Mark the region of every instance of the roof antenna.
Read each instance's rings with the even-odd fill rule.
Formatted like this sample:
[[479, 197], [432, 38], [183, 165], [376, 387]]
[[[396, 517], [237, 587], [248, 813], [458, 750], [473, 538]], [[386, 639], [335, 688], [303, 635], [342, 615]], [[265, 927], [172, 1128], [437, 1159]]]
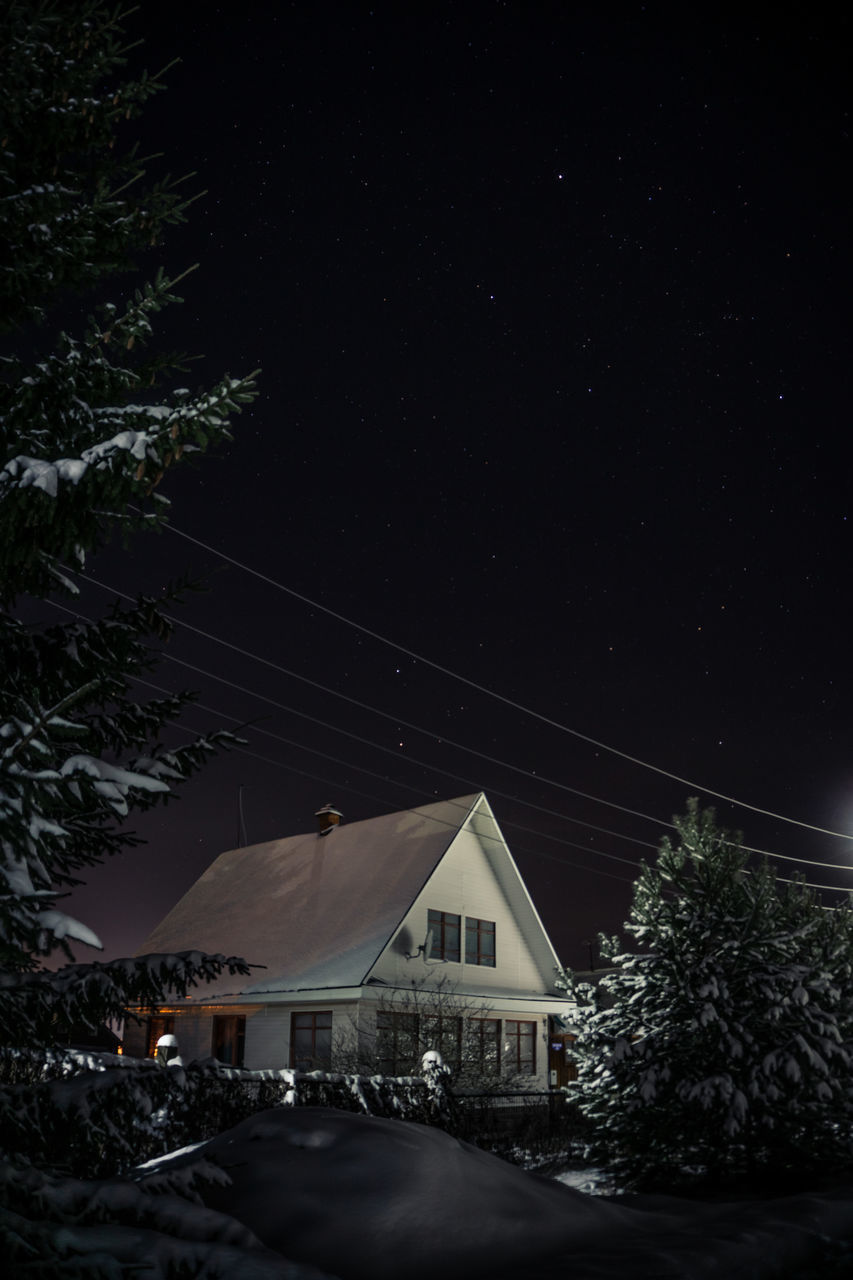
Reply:
[[248, 844], [248, 840], [243, 811], [243, 795], [244, 785], [240, 784], [238, 790], [238, 824], [237, 847], [243, 847]]

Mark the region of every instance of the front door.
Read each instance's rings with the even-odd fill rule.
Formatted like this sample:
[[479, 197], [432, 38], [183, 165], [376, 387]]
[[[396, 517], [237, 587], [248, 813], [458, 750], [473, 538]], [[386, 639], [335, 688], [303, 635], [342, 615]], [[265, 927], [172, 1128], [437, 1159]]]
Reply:
[[563, 1088], [577, 1079], [577, 1068], [573, 1053], [573, 1049], [575, 1038], [574, 1034], [561, 1032], [555, 1034], [552, 1030], [549, 1039], [549, 1083], [551, 1088]]

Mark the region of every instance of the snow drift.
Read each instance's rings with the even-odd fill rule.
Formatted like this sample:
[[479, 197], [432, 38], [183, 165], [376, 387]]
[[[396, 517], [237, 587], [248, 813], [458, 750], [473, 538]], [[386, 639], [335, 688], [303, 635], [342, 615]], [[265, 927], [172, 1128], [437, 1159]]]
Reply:
[[850, 1191], [743, 1204], [703, 1205], [668, 1197], [606, 1201], [524, 1172], [435, 1128], [321, 1108], [283, 1108], [260, 1113], [197, 1148], [148, 1165], [138, 1176], [183, 1178], [204, 1161], [227, 1173], [229, 1181], [198, 1187], [206, 1207], [233, 1216], [272, 1251], [345, 1280], [424, 1280], [438, 1275], [530, 1280], [555, 1267], [584, 1280], [612, 1277], [749, 1278], [796, 1275], [804, 1263], [821, 1258], [827, 1239], [853, 1242], [853, 1195]]

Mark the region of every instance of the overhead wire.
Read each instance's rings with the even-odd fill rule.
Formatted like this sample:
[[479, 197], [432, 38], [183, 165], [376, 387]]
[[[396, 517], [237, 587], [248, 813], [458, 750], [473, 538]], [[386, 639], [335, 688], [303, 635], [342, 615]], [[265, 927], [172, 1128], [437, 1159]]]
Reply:
[[[650, 822], [657, 826], [674, 827], [671, 823], [583, 791], [504, 761], [454, 741], [446, 736], [414, 724], [333, 689], [241, 647], [172, 615], [164, 614], [165, 618], [173, 624], [198, 635], [306, 685], [395, 724], [492, 764], [529, 777], [533, 776], [541, 784], [546, 784], [576, 796]], [[88, 575], [79, 573], [79, 577], [132, 603], [135, 598]], [[193, 664], [185, 663], [190, 669]]]
[[[267, 695], [249, 689], [205, 669], [169, 654], [163, 653], [164, 659], [215, 680], [251, 697], [384, 753], [399, 758], [394, 750], [281, 703]], [[523, 775], [532, 781], [560, 787], [572, 793], [647, 819], [663, 827], [675, 828], [673, 823], [639, 814], [600, 798], [590, 796], [521, 768], [454, 743], [447, 739], [441, 739], [452, 746]], [[542, 807], [490, 787], [491, 793], [553, 817], [654, 850], [658, 846], [613, 830]], [[738, 847], [748, 852], [789, 862], [802, 866], [812, 866], [845, 871], [853, 870], [852, 866], [779, 853], [774, 851], [739, 843]], [[456, 773], [407, 755], [406, 762], [468, 785], [477, 786], [476, 782]], [[411, 727], [399, 719], [393, 718], [395, 723]]]
[[[284, 667], [171, 615], [164, 615], [174, 624], [209, 639], [250, 659], [385, 719], [497, 766], [505, 768], [539, 784], [549, 785], [568, 793], [666, 827], [675, 828], [673, 824], [582, 791], [461, 744], [329, 688]], [[397, 757], [393, 750], [280, 703], [275, 700], [170, 654], [162, 653], [163, 658], [250, 696], [324, 727], [372, 748]], [[533, 804], [490, 787], [492, 793], [561, 820], [571, 822], [653, 850], [656, 846], [629, 836]], [[810, 866], [849, 871], [853, 868], [840, 864], [782, 854], [774, 851], [741, 844], [745, 851], [790, 862], [800, 866]], [[474, 787], [477, 783], [458, 774], [407, 756], [407, 762]], [[132, 602], [135, 598], [86, 574], [77, 575], [106, 591]], [[85, 617], [54, 601], [50, 601], [55, 607], [78, 617]], [[812, 886], [826, 888], [840, 888], [836, 886]]]
[[[188, 662], [173, 655], [162, 652], [158, 656], [172, 663], [193, 671], [197, 674], [210, 678], [246, 695], [302, 718], [378, 751], [391, 755], [399, 762], [400, 758], [395, 751], [371, 740], [342, 729], [318, 718], [285, 705], [257, 691], [249, 689], [215, 673]], [[547, 816], [592, 830], [637, 845], [654, 852], [657, 846], [649, 842], [552, 810], [503, 791], [489, 784], [488, 790], [490, 794]], [[301, 750], [307, 751], [331, 762], [363, 773], [378, 780], [388, 782], [399, 787], [417, 790], [409, 785], [376, 773], [362, 766], [329, 754], [306, 744], [292, 740], [257, 725], [252, 725], [252, 731]], [[506, 824], [518, 830], [565, 845], [595, 856], [622, 863], [636, 869], [637, 864], [631, 860], [585, 845], [511, 821]], [[483, 789], [479, 782], [410, 756], [404, 757], [406, 763], [475, 788], [479, 791]], [[190, 705], [195, 708], [245, 726], [246, 721], [221, 710], [196, 701]], [[174, 696], [174, 691], [138, 676], [132, 676], [131, 680], [168, 696]], [[508, 768], [520, 773], [536, 783], [546, 782], [547, 779], [504, 762], [496, 761], [489, 757], [484, 757], [492, 763], [503, 764]], [[92, 621], [78, 611], [51, 600], [47, 602], [54, 607], [84, 622]], [[321, 781], [328, 781], [294, 768], [293, 771]], [[250, 755], [254, 754], [241, 747], [235, 745], [232, 749]], [[169, 721], [176, 727], [186, 729], [180, 722]], [[270, 764], [278, 763], [264, 757], [256, 756]], [[571, 788], [564, 788], [575, 794], [586, 795]], [[115, 592], [127, 599], [133, 599], [122, 592]], [[472, 755], [482, 754], [464, 747], [461, 750], [470, 750]], [[396, 718], [389, 717], [397, 724], [405, 723]], [[660, 826], [671, 826], [672, 824], [659, 821]], [[350, 787], [359, 795], [367, 794]], [[376, 800], [374, 796], [366, 796], [371, 799]], [[538, 855], [538, 851], [528, 850]], [[563, 784], [552, 783], [557, 787]], [[291, 766], [280, 765], [286, 769]], [[95, 583], [101, 587], [105, 584]], [[658, 821], [649, 817], [650, 821]], [[386, 713], [376, 712], [381, 715]]]
[[[392, 757], [396, 760], [402, 759], [395, 750], [281, 703], [267, 695], [259, 693], [169, 654], [164, 653], [162, 658], [220, 682], [233, 689], [321, 727]], [[552, 817], [648, 848], [655, 849], [655, 845], [574, 817], [539, 806], [491, 787], [492, 793]], [[407, 754], [403, 759], [408, 764], [425, 769], [469, 786], [480, 787], [476, 781]], [[515, 766], [505, 765], [522, 773], [533, 782], [542, 782], [540, 775], [522, 770]], [[661, 822], [662, 827], [673, 825]]]
[[770, 810], [738, 799], [678, 775], [581, 732], [497, 692], [355, 621], [215, 548], [166, 521], [161, 527], [179, 536], [272, 587], [412, 659], [542, 723], [606, 752], [678, 783], [746, 810], [828, 836], [850, 840], [853, 836], [782, 815]]
[[[511, 822], [506, 824], [533, 834], [540, 838], [544, 837], [577, 849], [585, 853], [603, 857], [614, 861], [618, 861], [636, 868], [636, 864], [627, 859], [620, 858], [616, 855], [610, 855], [601, 850], [597, 850], [588, 846], [583, 846], [571, 841], [529, 828], [522, 827], [521, 824]], [[309, 747], [305, 748], [304, 744], [295, 744], [279, 735], [274, 734], [270, 731], [258, 730], [256, 725], [256, 730], [285, 742], [289, 745], [295, 745], [302, 749], [306, 749], [331, 761], [342, 765], [347, 768], [355, 768], [383, 781], [390, 782], [391, 785], [410, 790], [419, 790], [406, 784], [397, 782], [393, 779], [374, 774], [370, 771], [346, 761], [342, 761]], [[282, 768], [288, 771], [320, 781], [328, 781], [308, 772], [280, 762], [271, 760], [267, 757], [263, 757], [256, 753], [235, 745], [234, 749], [274, 767]], [[820, 884], [800, 879], [794, 880], [784, 877], [777, 877], [782, 883], [797, 884], [802, 884], [807, 887], [841, 893], [850, 895], [851, 889], [835, 885]], [[843, 868], [835, 864], [811, 863], [807, 860], [799, 860], [790, 858], [786, 855], [777, 855], [770, 851], [756, 850], [750, 850], [748, 846], [740, 846], [747, 850], [754, 852], [765, 853], [772, 857], [781, 857], [791, 861], [797, 861], [801, 865], [823, 865], [840, 869], [849, 870], [852, 868]], [[504, 798], [514, 801], [556, 817], [566, 820], [566, 815], [557, 814], [549, 810], [540, 809], [540, 806], [536, 806], [524, 801], [519, 801], [517, 797], [509, 797], [497, 791], [492, 788], [493, 794], [500, 795]], [[47, 601], [54, 607], [84, 622], [92, 622], [86, 616], [55, 601]], [[361, 791], [350, 784], [344, 784], [338, 783], [343, 789], [370, 799], [376, 803], [386, 803], [373, 796]], [[196, 670], [201, 674], [209, 675], [216, 679], [223, 679], [223, 683], [230, 684], [230, 682], [211, 673], [206, 672], [202, 669], [193, 667], [192, 664], [185, 663], [181, 660], [175, 660], [180, 664]], [[165, 689], [139, 677], [130, 677], [141, 683], [147, 684], [160, 692], [170, 695], [171, 691]], [[203, 708], [214, 714], [237, 722], [238, 718], [212, 708]], [[183, 732], [189, 732], [187, 726], [175, 721], [168, 721]], [[525, 851], [537, 856], [548, 858], [550, 856], [541, 851], [526, 849]], [[550, 855], [551, 859], [568, 865], [579, 865], [565, 859], [557, 859], [554, 855]], [[546, 781], [538, 776], [528, 772], [527, 776], [538, 782]], [[450, 775], [461, 781], [465, 781], [466, 785], [478, 785], [461, 778], [457, 775]], [[114, 593], [130, 600], [134, 599], [125, 593], [117, 591]], [[423, 765], [427, 769], [438, 772], [447, 773], [443, 770], [433, 770], [433, 766]], [[646, 842], [637, 841], [630, 837], [621, 837], [636, 842], [642, 844]], [[250, 691], [245, 691], [251, 696], [265, 697], [265, 695], [255, 695]], [[96, 586], [105, 586], [96, 580], [92, 579]], [[597, 868], [587, 867], [584, 869], [595, 872]], [[372, 744], [368, 742], [368, 745], [376, 746], [379, 744]], [[646, 847], [654, 849], [654, 846], [648, 845]], [[172, 657], [163, 653], [163, 657]], [[620, 833], [608, 833], [616, 836]], [[106, 590], [113, 590], [106, 586]], [[579, 825], [588, 825], [584, 822]], [[471, 754], [480, 754], [475, 752]]]
[[[421, 789], [377, 773], [365, 767], [329, 754], [306, 744], [300, 743], [269, 730], [253, 724], [252, 731], [284, 744], [315, 755], [330, 762], [362, 773], [379, 781], [390, 782], [394, 785], [405, 789], [418, 791], [422, 795], [432, 797]], [[505, 823], [515, 829], [610, 860], [620, 862], [637, 870], [636, 862], [545, 832], [514, 822]], [[489, 794], [565, 821], [577, 823], [584, 826], [591, 825], [533, 804], [489, 786]], [[200, 702], [193, 702], [193, 707], [221, 718], [238, 722], [240, 718]], [[480, 784], [470, 779], [451, 774], [428, 765], [423, 765], [428, 771], [441, 773], [480, 791], [486, 790]], [[140, 677], [132, 677], [136, 682], [168, 695], [171, 691]], [[647, 842], [642, 842], [630, 837], [621, 837], [655, 852], [656, 846]], [[247, 754], [252, 754], [240, 745], [234, 745], [232, 749]], [[620, 833], [607, 832], [613, 836]], [[180, 722], [170, 721], [176, 726]], [[290, 767], [282, 764], [283, 769]], [[594, 830], [603, 831], [602, 827]]]
[[[241, 746], [235, 745], [229, 749], [260, 762], [312, 780], [329, 784], [380, 805], [387, 806], [388, 802], [349, 783], [336, 782], [305, 770], [277, 761]], [[638, 869], [636, 864], [615, 855], [609, 855], [565, 839], [534, 830], [508, 820], [501, 825], [553, 840], [586, 853], [592, 853], [631, 866], [634, 870]], [[514, 850], [552, 861], [564, 866], [582, 867], [577, 861], [514, 843]], [[607, 872], [592, 866], [582, 866], [584, 871], [619, 880], [627, 884], [633, 884], [634, 880]], [[386, 778], [380, 779], [404, 790], [417, 791], [432, 803], [436, 803], [434, 796], [415, 787]], [[178, 721], [168, 721], [172, 726], [186, 733], [191, 732], [186, 725]], [[407, 807], [402, 810], [395, 808], [388, 808], [388, 812], [401, 812], [419, 813], [419, 809]], [[350, 766], [356, 770], [361, 766]], [[450, 828], [454, 824], [444, 823]]]
[[[399, 783], [382, 775], [376, 774], [360, 765], [356, 765], [348, 761], [344, 761], [304, 744], [296, 743], [273, 732], [253, 725], [254, 731], [302, 750], [306, 750], [332, 762], [364, 773], [379, 780], [389, 782], [404, 789], [415, 790], [426, 796], [429, 794], [405, 783]], [[527, 827], [517, 822], [511, 820], [504, 823], [506, 826], [577, 849], [583, 852], [628, 865], [637, 870], [637, 864], [627, 859], [587, 846], [532, 828]], [[512, 802], [518, 803], [550, 816], [561, 818], [568, 821], [574, 821], [585, 826], [590, 825], [543, 808], [514, 796], [510, 796], [490, 786], [489, 793]], [[829, 890], [844, 893], [853, 892], [850, 888], [834, 885], [817, 884], [813, 882], [796, 880], [778, 875], [777, 879], [784, 883], [803, 883], [808, 887]], [[767, 853], [773, 857], [778, 857], [804, 865], [826, 866], [834, 869], [849, 870], [853, 869], [833, 864], [826, 864], [817, 862], [811, 863], [762, 850], [754, 850], [747, 846], [740, 845], [745, 852]], [[238, 718], [215, 708], [199, 703], [193, 705], [210, 713], [237, 722]], [[290, 766], [260, 756], [241, 747], [233, 748], [272, 765], [286, 769]], [[138, 682], [168, 694], [170, 691], [142, 678], [134, 677]], [[621, 837], [655, 851], [657, 846], [628, 837]], [[449, 775], [457, 781], [483, 789], [476, 783], [456, 775]], [[539, 851], [527, 849], [526, 851], [545, 857], [549, 856]], [[366, 794], [341, 783], [345, 789], [354, 790], [356, 794]], [[426, 764], [424, 767], [434, 772], [447, 773], [443, 770], [436, 770]], [[578, 865], [567, 860], [567, 865]], [[376, 801], [376, 797], [370, 796], [366, 797]], [[619, 833], [609, 832], [606, 834], [619, 835]], [[302, 769], [293, 771], [303, 774]], [[602, 831], [601, 827], [592, 829]], [[316, 780], [327, 781], [325, 778]], [[305, 774], [310, 777], [315, 775]]]
[[[517, 823], [510, 821], [502, 824], [508, 827], [524, 830], [539, 837], [546, 837], [586, 853], [590, 853], [627, 864], [638, 870], [636, 864], [615, 855], [609, 855], [601, 851], [524, 827]], [[259, 754], [240, 746], [234, 746], [233, 750], [266, 764], [316, 781], [329, 782], [330, 780], [309, 772]], [[819, 884], [805, 880], [776, 876], [781, 883], [802, 885], [805, 887], [830, 891], [849, 895], [853, 892], [850, 888], [834, 885]], [[518, 852], [526, 852], [538, 857], [557, 862], [562, 865], [579, 866], [577, 862], [523, 846], [513, 845]], [[347, 783], [337, 782], [330, 784], [379, 804], [388, 803]], [[409, 790], [420, 790], [390, 779], [382, 778], [394, 786]], [[583, 870], [598, 874], [608, 875], [599, 868], [587, 866]], [[185, 732], [189, 732], [187, 726], [173, 720], [171, 724]], [[634, 883], [628, 879], [609, 873], [609, 878], [624, 879], [624, 883]], [[360, 766], [347, 765], [358, 770]], [[418, 812], [409, 808], [403, 811]], [[425, 792], [420, 793], [427, 796]]]

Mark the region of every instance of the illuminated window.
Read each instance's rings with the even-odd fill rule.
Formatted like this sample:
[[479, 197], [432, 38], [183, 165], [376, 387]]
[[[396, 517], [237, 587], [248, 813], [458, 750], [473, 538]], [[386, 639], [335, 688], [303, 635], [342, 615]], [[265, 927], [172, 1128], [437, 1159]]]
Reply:
[[157, 1039], [166, 1034], [173, 1034], [175, 1021], [173, 1016], [158, 1015], [148, 1018], [147, 1035], [147, 1044], [146, 1057], [155, 1058]]
[[535, 1074], [535, 1049], [536, 1023], [523, 1021], [505, 1020], [504, 1025], [504, 1060], [510, 1074]]
[[428, 930], [432, 932], [432, 943], [429, 958], [456, 962], [460, 960], [461, 915], [429, 909], [428, 914]]
[[214, 1015], [212, 1031], [212, 1056], [225, 1065], [242, 1068], [244, 1059], [245, 1029], [246, 1016], [236, 1015]]
[[307, 1071], [327, 1071], [331, 1069], [332, 1046], [332, 1011], [292, 1013], [291, 1020], [290, 1066], [298, 1070]]
[[465, 957], [466, 963], [491, 967], [495, 967], [496, 959], [496, 922], [466, 917], [465, 926]]

